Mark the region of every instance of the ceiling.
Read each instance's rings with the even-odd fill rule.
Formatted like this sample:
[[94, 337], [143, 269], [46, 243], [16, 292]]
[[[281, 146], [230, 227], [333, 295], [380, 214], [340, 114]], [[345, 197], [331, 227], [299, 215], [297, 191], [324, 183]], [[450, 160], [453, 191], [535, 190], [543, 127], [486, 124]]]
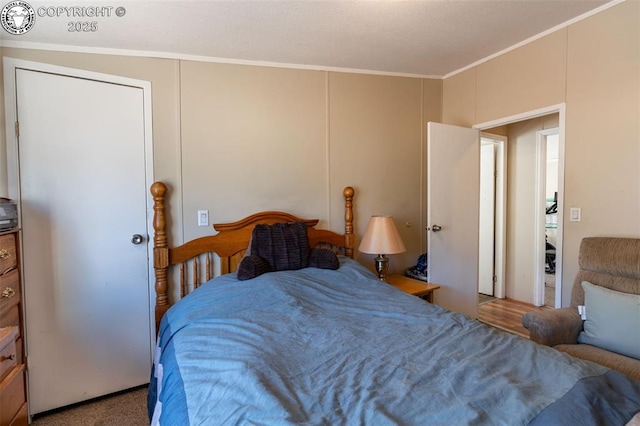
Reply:
[[[137, 1], [133, 0], [56, 2], [26, 0], [36, 12], [34, 28], [22, 35], [12, 35], [0, 29], [2, 45], [106, 53], [119, 53], [110, 49], [125, 50], [124, 54], [242, 63], [438, 77], [445, 76], [609, 3], [617, 4], [606, 0], [289, 0]], [[68, 31], [84, 21], [95, 22], [95, 31]], [[100, 8], [106, 17], [72, 16], [91, 13]], [[116, 16], [116, 7], [125, 7], [124, 16]]]

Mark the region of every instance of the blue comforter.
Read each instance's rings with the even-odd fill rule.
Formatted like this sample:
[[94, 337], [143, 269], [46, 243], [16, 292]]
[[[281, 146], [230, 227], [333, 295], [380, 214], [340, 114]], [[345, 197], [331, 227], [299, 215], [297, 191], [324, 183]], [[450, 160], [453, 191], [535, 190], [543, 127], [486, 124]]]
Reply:
[[232, 424], [265, 425], [396, 425], [529, 424], [566, 424], [579, 418], [581, 424], [625, 424], [640, 408], [640, 384], [596, 364], [585, 362], [430, 304], [378, 281], [370, 271], [351, 259], [341, 257], [338, 271], [309, 268], [297, 271], [269, 273], [247, 281], [238, 281], [233, 273], [213, 279], [174, 305], [163, 317], [149, 391], [149, 407], [153, 425], [209, 425]]

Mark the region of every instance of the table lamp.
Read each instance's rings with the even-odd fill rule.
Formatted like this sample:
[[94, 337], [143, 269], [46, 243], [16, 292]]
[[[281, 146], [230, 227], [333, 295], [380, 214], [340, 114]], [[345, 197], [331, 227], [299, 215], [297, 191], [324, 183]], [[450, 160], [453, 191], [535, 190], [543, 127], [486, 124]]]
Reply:
[[405, 252], [406, 248], [391, 216], [372, 216], [368, 225], [368, 227], [359, 247], [359, 251], [368, 254], [378, 254], [374, 259], [375, 267], [378, 277], [382, 281], [386, 281], [385, 277], [389, 266], [389, 259], [385, 256], [388, 254], [397, 254]]

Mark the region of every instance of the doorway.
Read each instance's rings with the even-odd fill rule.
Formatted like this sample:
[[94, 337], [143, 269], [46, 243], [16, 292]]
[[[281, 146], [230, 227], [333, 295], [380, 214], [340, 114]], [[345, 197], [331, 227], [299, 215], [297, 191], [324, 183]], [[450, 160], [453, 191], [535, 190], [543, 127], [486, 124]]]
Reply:
[[7, 122], [19, 122], [20, 133], [8, 139], [10, 196], [20, 203], [23, 254], [26, 350], [29, 362], [28, 386], [30, 415], [61, 407], [147, 383], [151, 364], [153, 341], [151, 315], [149, 245], [135, 243], [131, 236], [138, 233], [148, 242], [151, 204], [147, 189], [153, 177], [150, 114], [150, 83], [36, 63], [5, 59], [5, 76], [11, 76], [7, 92]]
[[479, 304], [485, 303], [498, 298], [504, 298], [504, 289], [506, 205], [505, 201], [507, 178], [506, 172], [507, 162], [507, 137], [489, 133], [481, 132], [480, 137], [480, 185], [479, 230], [479, 265], [478, 282]]
[[[533, 306], [538, 251], [536, 244], [539, 239], [534, 233], [536, 220], [535, 191], [536, 131], [557, 127], [559, 136], [559, 174], [563, 163], [563, 125], [565, 118], [564, 103], [499, 120], [480, 124], [473, 129], [430, 122], [427, 127], [427, 236], [430, 270], [429, 279], [440, 284], [443, 290], [436, 296], [436, 303], [450, 310], [459, 311], [475, 319], [478, 312], [478, 298], [480, 198], [480, 130], [506, 135], [505, 142], [504, 185], [504, 208], [504, 220], [505, 232], [502, 241], [494, 240], [496, 249], [503, 246], [503, 272], [504, 292], [499, 297], [513, 299]], [[556, 293], [561, 294], [561, 244], [556, 252]], [[558, 178], [558, 208], [561, 213], [563, 195], [562, 178]], [[454, 239], [454, 233], [462, 230], [467, 238], [461, 241]], [[462, 170], [461, 175], [447, 176], [452, 170]], [[452, 194], [465, 196], [464, 202], [452, 197]], [[512, 140], [510, 132], [513, 127], [515, 135]], [[470, 224], [476, 226], [475, 231], [469, 228]], [[463, 151], [452, 154], [455, 148]], [[494, 296], [498, 297], [497, 285]], [[467, 275], [461, 277], [461, 270]], [[556, 303], [562, 303], [558, 296]]]
[[[547, 290], [547, 299], [551, 292], [553, 296], [552, 307], [561, 307], [562, 267], [562, 227], [561, 220], [555, 220], [562, 217], [563, 184], [564, 104], [557, 105], [474, 126], [479, 129], [505, 135], [509, 138], [507, 216], [505, 264], [505, 293], [501, 296], [537, 306], [542, 306], [538, 299], [540, 282], [544, 293], [545, 265], [551, 258], [544, 255], [554, 255], [553, 278], [555, 289]], [[546, 207], [551, 207], [555, 203], [553, 210], [557, 209], [554, 217], [548, 216], [549, 222], [555, 221], [553, 233], [555, 239], [554, 248], [547, 253], [545, 249]], [[544, 162], [539, 160], [539, 145], [535, 145], [538, 133], [545, 136]], [[541, 170], [553, 169], [551, 162], [555, 162], [557, 172], [554, 177], [544, 175], [541, 182], [537, 174]], [[550, 197], [546, 195], [547, 188], [539, 183], [556, 182]], [[550, 154], [555, 153], [547, 166], [546, 137], [549, 137]], [[542, 194], [541, 205], [536, 207], [537, 199], [531, 194]], [[547, 197], [551, 199], [548, 206], [546, 204]], [[539, 231], [534, 230], [539, 226]]]
[[534, 287], [534, 305], [554, 308], [561, 306], [555, 302], [560, 299], [560, 295], [555, 295], [559, 276], [558, 247], [562, 245], [562, 233], [557, 231], [562, 229], [562, 209], [560, 205], [558, 195], [560, 178], [563, 174], [559, 160], [560, 156], [560, 142], [558, 128], [552, 128], [537, 132], [536, 141], [537, 148], [536, 173], [536, 194], [537, 198], [536, 211], [540, 213], [536, 220], [536, 232], [539, 236], [536, 246], [537, 260], [536, 264], [537, 272]]

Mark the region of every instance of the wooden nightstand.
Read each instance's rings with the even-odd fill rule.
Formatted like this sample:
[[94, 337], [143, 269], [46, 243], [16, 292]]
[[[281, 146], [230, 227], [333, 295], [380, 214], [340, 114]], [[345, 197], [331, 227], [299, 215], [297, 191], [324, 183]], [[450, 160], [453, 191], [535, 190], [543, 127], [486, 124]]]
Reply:
[[413, 295], [426, 299], [429, 303], [433, 303], [433, 292], [441, 287], [435, 284], [430, 283], [400, 275], [390, 275], [386, 277], [388, 283], [401, 290]]

